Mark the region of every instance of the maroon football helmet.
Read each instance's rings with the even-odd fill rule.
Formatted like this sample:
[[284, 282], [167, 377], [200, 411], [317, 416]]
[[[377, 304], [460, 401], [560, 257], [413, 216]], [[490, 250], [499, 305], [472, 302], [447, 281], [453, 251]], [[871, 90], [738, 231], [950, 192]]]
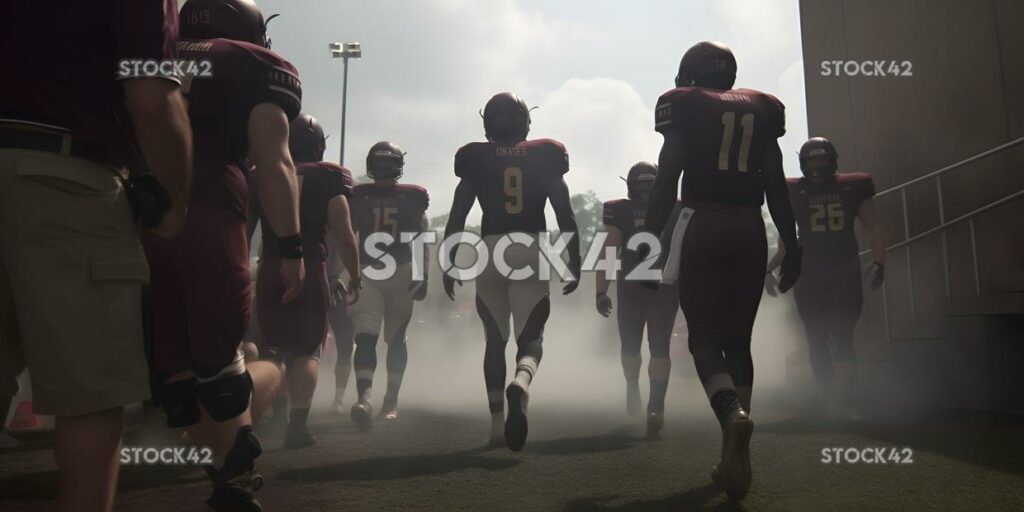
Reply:
[[692, 46], [684, 55], [680, 63], [678, 73], [675, 80], [677, 87], [688, 87], [693, 86], [727, 90], [731, 89], [735, 83], [737, 71], [737, 63], [731, 50], [725, 45], [719, 42], [705, 41]]
[[816, 137], [810, 139], [803, 144], [799, 152], [801, 170], [805, 177], [816, 183], [822, 183], [834, 177], [838, 168], [838, 154], [836, 148], [828, 139], [821, 137]]
[[266, 26], [269, 19], [265, 20], [259, 8], [253, 0], [188, 0], [181, 9], [179, 17], [181, 39], [205, 39], [222, 38], [252, 43], [269, 49], [272, 43], [266, 34]]
[[290, 123], [289, 142], [289, 148], [293, 158], [297, 163], [314, 162], [322, 161], [324, 152], [326, 148], [326, 138], [319, 122], [312, 116], [306, 113], [301, 113]]
[[649, 162], [643, 161], [632, 166], [627, 175], [626, 180], [628, 192], [628, 196], [630, 200], [642, 203], [647, 203], [657, 175], [658, 169], [657, 165]]
[[507, 140], [518, 141], [525, 140], [529, 132], [531, 122], [530, 115], [530, 109], [522, 98], [513, 93], [505, 92], [494, 95], [487, 103], [481, 115], [484, 121], [486, 139], [493, 141], [500, 140]]
[[387, 141], [382, 141], [373, 145], [369, 151], [366, 160], [366, 165], [367, 175], [374, 180], [381, 180], [398, 179], [403, 175], [405, 159], [405, 154], [395, 143]]

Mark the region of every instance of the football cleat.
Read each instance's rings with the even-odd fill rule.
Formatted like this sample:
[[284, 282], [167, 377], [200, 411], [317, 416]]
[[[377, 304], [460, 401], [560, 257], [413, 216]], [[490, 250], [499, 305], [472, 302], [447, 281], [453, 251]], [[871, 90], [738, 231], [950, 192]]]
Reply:
[[288, 450], [303, 448], [316, 444], [316, 437], [312, 434], [307, 425], [303, 424], [289, 424], [285, 434], [284, 443], [284, 448]]
[[[712, 473], [712, 478], [722, 486], [730, 499], [741, 500], [748, 494], [751, 485], [752, 477], [750, 464], [749, 445], [753, 429], [753, 423], [746, 412], [741, 409], [737, 409], [727, 419], [723, 432], [723, 444], [722, 459]], [[714, 476], [717, 470], [719, 477]]]
[[262, 447], [251, 426], [243, 426], [238, 431], [235, 442], [226, 455], [222, 468], [217, 470], [211, 466], [203, 466], [213, 484], [213, 492], [206, 502], [210, 509], [218, 511], [262, 512], [262, 507], [253, 494], [262, 487], [263, 477], [254, 471], [254, 461], [262, 452]]
[[366, 402], [357, 402], [351, 409], [350, 415], [352, 419], [359, 427], [361, 431], [369, 431], [373, 425], [373, 406]]
[[505, 421], [504, 432], [505, 442], [509, 449], [517, 452], [521, 450], [525, 444], [528, 433], [528, 425], [526, 412], [529, 396], [527, 391], [514, 381], [506, 388], [506, 397], [508, 405], [508, 414]]
[[664, 425], [664, 414], [661, 412], [650, 412], [647, 416], [647, 422], [646, 435], [650, 438], [659, 438], [660, 432]]
[[341, 416], [345, 415], [346, 411], [343, 404], [342, 400], [335, 400], [331, 405], [329, 411], [330, 414], [336, 416]]
[[398, 417], [397, 404], [398, 403], [387, 400], [385, 402], [382, 406], [382, 408], [377, 418], [388, 422], [396, 421]]
[[18, 440], [12, 437], [4, 432], [0, 431], [0, 449], [9, 449], [18, 447], [20, 443]]

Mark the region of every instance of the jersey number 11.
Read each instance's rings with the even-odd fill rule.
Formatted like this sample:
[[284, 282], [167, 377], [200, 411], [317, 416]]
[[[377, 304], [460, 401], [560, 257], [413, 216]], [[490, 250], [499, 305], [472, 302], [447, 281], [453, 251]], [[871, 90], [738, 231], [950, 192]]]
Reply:
[[735, 132], [736, 112], [727, 112], [722, 115], [723, 133], [719, 158], [719, 169], [723, 171], [734, 170], [741, 172], [747, 172], [751, 143], [753, 136], [755, 116], [752, 112], [743, 116], [740, 121], [742, 132], [742, 137], [740, 149], [738, 156], [738, 164], [735, 168], [730, 163], [731, 151]]

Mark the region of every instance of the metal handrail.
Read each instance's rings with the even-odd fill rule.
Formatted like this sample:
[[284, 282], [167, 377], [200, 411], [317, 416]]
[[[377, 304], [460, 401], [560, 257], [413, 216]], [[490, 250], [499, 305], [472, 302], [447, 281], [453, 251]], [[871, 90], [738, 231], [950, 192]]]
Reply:
[[[942, 236], [942, 251], [946, 299], [952, 298], [949, 262], [949, 252], [947, 231], [950, 227], [963, 222], [969, 222], [974, 275], [975, 295], [981, 296], [981, 284], [975, 224], [974, 218], [1014, 200], [1024, 198], [1024, 190], [1011, 194], [949, 221], [946, 218], [942, 180], [943, 175], [951, 171], [965, 166], [1024, 143], [1024, 136], [998, 146], [963, 160], [879, 193], [874, 197], [880, 197], [899, 191], [903, 215], [904, 240], [887, 247], [887, 251], [905, 248], [911, 319], [916, 321], [917, 315], [911, 245], [923, 239], [938, 234]], [[939, 225], [916, 235], [911, 235], [907, 188], [930, 179], [935, 180], [939, 214]], [[887, 335], [891, 340], [891, 330], [886, 287], [883, 283], [883, 307]], [[860, 253], [862, 257], [871, 252], [867, 250]]]
[[914, 179], [876, 194], [876, 197], [880, 197], [909, 188], [911, 186], [942, 175], [993, 155], [1007, 150], [1013, 147], [1024, 143], [1024, 137], [1021, 137], [953, 164], [938, 170]]

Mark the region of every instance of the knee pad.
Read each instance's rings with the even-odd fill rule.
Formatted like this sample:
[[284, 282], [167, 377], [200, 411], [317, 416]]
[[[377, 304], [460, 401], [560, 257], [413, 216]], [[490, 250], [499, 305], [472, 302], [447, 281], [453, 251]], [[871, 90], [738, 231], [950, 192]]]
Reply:
[[518, 349], [516, 357], [517, 361], [522, 359], [525, 357], [532, 357], [539, 363], [543, 355], [543, 346], [542, 341], [539, 337], [534, 339], [521, 341], [518, 345]]
[[364, 346], [370, 348], [375, 348], [378, 340], [378, 335], [374, 334], [366, 333], [360, 333], [355, 336], [354, 342], [357, 348]]
[[253, 384], [250, 374], [244, 370], [239, 374], [231, 374], [219, 376], [210, 380], [200, 381], [196, 388], [197, 397], [202, 403], [211, 417], [218, 422], [225, 421], [237, 417], [246, 411], [251, 401]]
[[185, 380], [168, 383], [159, 383], [154, 386], [155, 400], [165, 411], [168, 428], [180, 428], [192, 426], [198, 423], [200, 418], [200, 412], [197, 399], [197, 379], [193, 377]]

